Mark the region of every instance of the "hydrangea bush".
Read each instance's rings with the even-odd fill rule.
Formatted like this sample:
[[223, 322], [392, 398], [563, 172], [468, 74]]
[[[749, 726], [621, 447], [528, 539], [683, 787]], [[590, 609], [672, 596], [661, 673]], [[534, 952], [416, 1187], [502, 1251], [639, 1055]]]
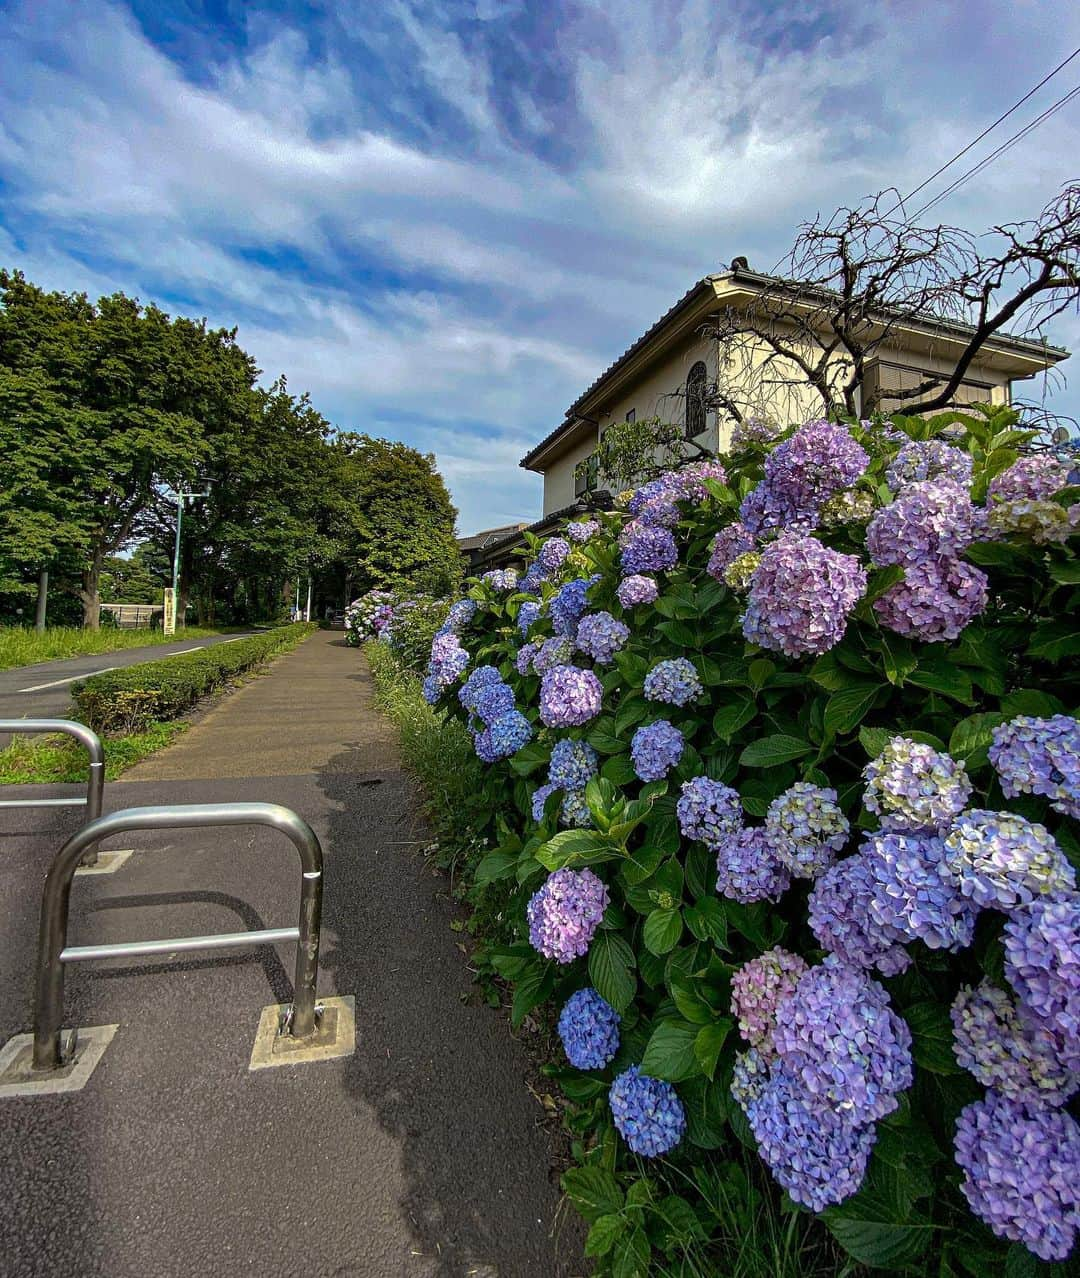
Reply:
[[344, 618], [346, 641], [350, 647], [358, 647], [369, 640], [381, 638], [393, 612], [394, 597], [392, 592], [380, 589], [373, 589], [350, 603], [346, 608]]
[[482, 803], [490, 849], [474, 870], [474, 895], [497, 893], [512, 939], [489, 943], [486, 957], [513, 985], [516, 1022], [546, 1003], [557, 1018], [563, 1053], [549, 1068], [566, 1095], [579, 1165], [563, 1181], [591, 1225], [587, 1250], [604, 1274], [675, 1273], [675, 1258], [730, 1229], [717, 1188], [738, 1147], [753, 1151], [794, 1210], [816, 1213], [855, 1262], [894, 1273], [952, 1276], [1033, 1272], [1040, 1262], [1069, 1259], [1080, 1224], [1080, 891], [1080, 723], [1080, 491], [1069, 468], [1038, 452], [1010, 409], [739, 432], [727, 457], [688, 465], [617, 499], [616, 507], [532, 547], [524, 576], [474, 581], [434, 639], [425, 681], [427, 699], [468, 724], [486, 769]]

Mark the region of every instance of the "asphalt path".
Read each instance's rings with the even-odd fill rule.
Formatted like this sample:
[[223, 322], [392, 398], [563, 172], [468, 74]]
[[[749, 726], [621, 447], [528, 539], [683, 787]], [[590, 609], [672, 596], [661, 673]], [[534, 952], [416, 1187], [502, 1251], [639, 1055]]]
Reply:
[[[270, 800], [292, 807], [310, 820], [324, 847], [326, 876], [319, 993], [355, 996], [358, 1047], [351, 1058], [249, 1072], [247, 1066], [261, 1007], [291, 998], [292, 947], [69, 965], [65, 1025], [120, 1025], [84, 1091], [68, 1095], [0, 1100], [0, 1271], [15, 1278], [79, 1274], [81, 1278], [178, 1278], [258, 1274], [289, 1278], [570, 1278], [583, 1272], [580, 1231], [563, 1214], [543, 1107], [530, 1088], [531, 1068], [504, 1015], [480, 1002], [470, 979], [445, 878], [428, 868], [421, 851], [426, 835], [413, 782], [400, 768], [392, 732], [372, 708], [370, 679], [338, 635], [317, 634], [224, 702], [169, 748], [106, 789], [106, 809], [167, 802]], [[72, 892], [70, 944], [288, 926], [296, 919], [300, 873], [290, 844], [268, 829], [254, 828], [127, 835], [135, 854], [117, 874], [76, 879]], [[29, 1027], [38, 899], [48, 861], [78, 818], [71, 810], [0, 811], [0, 1042]], [[248, 762], [247, 776], [217, 770], [240, 756]]]
[[71, 686], [77, 680], [106, 671], [140, 664], [245, 638], [248, 633], [206, 637], [163, 644], [117, 650], [113, 652], [52, 661], [0, 671], [0, 717], [55, 717], [65, 715], [70, 705]]

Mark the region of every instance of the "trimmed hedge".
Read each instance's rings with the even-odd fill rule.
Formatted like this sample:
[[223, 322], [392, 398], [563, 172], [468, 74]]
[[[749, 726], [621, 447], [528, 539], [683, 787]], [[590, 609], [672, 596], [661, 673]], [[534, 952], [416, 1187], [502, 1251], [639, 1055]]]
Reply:
[[148, 662], [98, 675], [74, 685], [72, 697], [80, 721], [101, 734], [126, 734], [145, 730], [152, 722], [175, 719], [235, 677], [258, 666], [280, 651], [293, 647], [318, 627], [312, 623], [295, 623], [234, 642], [156, 662]]

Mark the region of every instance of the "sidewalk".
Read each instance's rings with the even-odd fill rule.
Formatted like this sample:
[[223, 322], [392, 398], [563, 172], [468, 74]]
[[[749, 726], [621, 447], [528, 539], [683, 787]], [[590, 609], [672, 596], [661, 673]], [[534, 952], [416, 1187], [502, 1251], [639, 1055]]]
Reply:
[[[0, 1102], [0, 1243], [4, 1274], [128, 1278], [260, 1273], [277, 1278], [570, 1278], [584, 1269], [577, 1230], [554, 1231], [559, 1194], [540, 1108], [526, 1086], [527, 1064], [501, 1013], [466, 1003], [472, 988], [452, 931], [444, 882], [422, 864], [413, 785], [399, 769], [392, 729], [376, 716], [361, 658], [335, 634], [318, 633], [204, 717], [177, 745], [149, 759], [106, 792], [106, 809], [150, 803], [262, 798], [292, 806], [312, 823], [325, 848], [326, 878], [320, 993], [355, 996], [358, 1048], [350, 1059], [247, 1072], [260, 1007], [290, 998], [291, 948], [206, 954], [167, 964], [147, 959], [68, 967], [67, 1024], [121, 1026], [85, 1090], [72, 1095]], [[77, 879], [72, 894], [71, 944], [292, 924], [298, 895], [296, 860], [288, 844], [266, 829], [138, 835], [136, 853], [116, 875]], [[41, 877], [71, 815], [0, 813], [0, 1041], [26, 1028]]]

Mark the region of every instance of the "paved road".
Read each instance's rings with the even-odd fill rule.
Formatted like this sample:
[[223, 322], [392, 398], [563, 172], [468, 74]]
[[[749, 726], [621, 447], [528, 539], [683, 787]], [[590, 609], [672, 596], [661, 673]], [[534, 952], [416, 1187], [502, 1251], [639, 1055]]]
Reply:
[[[106, 808], [148, 803], [266, 798], [292, 806], [312, 822], [326, 852], [326, 885], [320, 993], [355, 996], [358, 1046], [350, 1059], [247, 1072], [260, 1007], [290, 998], [290, 947], [205, 955], [167, 964], [148, 959], [68, 967], [67, 1024], [121, 1026], [84, 1091], [66, 1096], [0, 1101], [0, 1269], [12, 1278], [123, 1278], [261, 1275], [283, 1278], [567, 1278], [582, 1273], [581, 1235], [571, 1223], [555, 1229], [559, 1192], [542, 1108], [530, 1093], [528, 1064], [502, 1013], [478, 1004], [451, 920], [446, 881], [424, 866], [414, 785], [400, 769], [392, 732], [372, 711], [370, 681], [338, 635], [317, 634], [191, 728], [177, 746], [150, 759], [106, 790]], [[279, 835], [257, 828], [128, 837], [137, 852], [117, 875], [77, 879], [72, 892], [72, 944], [291, 924], [299, 895], [296, 857]], [[45, 868], [71, 812], [0, 813], [0, 1041], [30, 1027], [28, 1010], [38, 893]]]
[[71, 685], [77, 680], [106, 670], [125, 667], [244, 638], [246, 633], [177, 641], [173, 643], [147, 646], [26, 666], [0, 672], [0, 717], [53, 717], [65, 715], [69, 708]]

